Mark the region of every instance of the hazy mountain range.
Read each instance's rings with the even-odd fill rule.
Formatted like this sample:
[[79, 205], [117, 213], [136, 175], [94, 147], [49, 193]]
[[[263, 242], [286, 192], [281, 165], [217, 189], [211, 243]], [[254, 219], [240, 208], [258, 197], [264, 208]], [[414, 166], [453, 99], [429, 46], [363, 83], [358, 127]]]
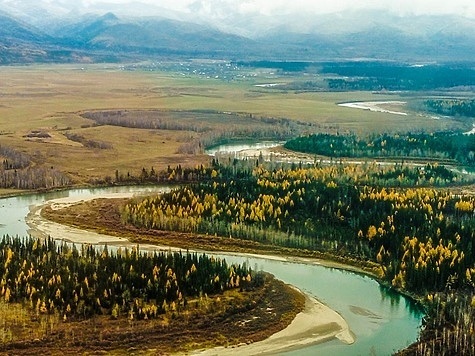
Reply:
[[226, 11], [226, 7], [213, 10], [219, 12], [217, 16], [206, 17], [200, 16], [202, 3], [197, 1], [190, 6], [190, 12], [177, 12], [150, 5], [131, 4], [125, 5], [97, 4], [91, 14], [79, 1], [76, 8], [60, 1], [26, 1], [0, 0], [0, 64], [44, 62], [125, 61], [168, 56], [239, 59], [327, 60], [360, 58], [416, 62], [425, 61], [472, 61], [475, 54], [475, 19], [456, 16], [399, 16], [385, 12], [375, 12], [364, 10], [322, 15], [300, 15], [264, 16]]

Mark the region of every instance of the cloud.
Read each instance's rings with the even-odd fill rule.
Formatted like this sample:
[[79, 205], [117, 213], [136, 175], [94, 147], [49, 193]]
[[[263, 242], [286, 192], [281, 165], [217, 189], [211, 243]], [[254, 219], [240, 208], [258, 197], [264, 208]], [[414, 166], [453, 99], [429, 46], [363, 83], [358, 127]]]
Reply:
[[168, 6], [176, 6], [175, 3], [188, 3], [188, 7], [199, 11], [201, 15], [218, 16], [225, 16], [231, 12], [242, 14], [257, 14], [269, 16], [301, 13], [310, 14], [308, 13], [320, 14], [340, 12], [351, 10], [389, 10], [394, 13], [401, 15], [450, 14], [457, 14], [467, 16], [475, 16], [475, 2], [472, 0], [453, 0], [449, 1], [443, 0], [361, 0], [357, 1], [351, 0], [326, 0], [322, 1], [308, 0], [202, 0], [191, 1], [184, 0], [168, 4]]
[[181, 17], [191, 20], [195, 18], [201, 21], [224, 22], [231, 18], [241, 18], [243, 23], [247, 20], [245, 16], [254, 17], [264, 16], [266, 21], [285, 21], [286, 16], [296, 18], [303, 15], [307, 18], [316, 15], [362, 10], [389, 11], [399, 16], [414, 15], [435, 15], [454, 14], [472, 18], [475, 18], [475, 1], [470, 0], [341, 0], [203, 0], [66, 0], [0, 0], [0, 7], [22, 11], [27, 11], [28, 7], [40, 7], [44, 5], [51, 13], [68, 12], [74, 9], [76, 13], [93, 12], [116, 11], [120, 14], [132, 14], [136, 16], [144, 15], [151, 16], [155, 15], [164, 16], [164, 9], [172, 11], [177, 19]]

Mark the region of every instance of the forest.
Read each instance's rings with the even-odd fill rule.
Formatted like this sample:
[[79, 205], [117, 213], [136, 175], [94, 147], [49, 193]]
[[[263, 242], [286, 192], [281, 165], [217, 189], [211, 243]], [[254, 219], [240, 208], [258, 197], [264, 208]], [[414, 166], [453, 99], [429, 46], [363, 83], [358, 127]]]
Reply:
[[475, 85], [474, 69], [468, 64], [438, 64], [416, 65], [404, 63], [369, 61], [346, 61], [324, 62], [280, 61], [254, 61], [246, 62], [242, 61], [236, 63], [243, 67], [266, 68], [273, 68], [285, 74], [291, 74], [296, 72], [318, 74], [325, 77], [326, 89], [333, 91], [344, 91], [355, 90], [359, 91], [404, 90], [414, 91], [421, 90], [438, 90], [444, 88], [458, 87]]
[[425, 107], [430, 111], [441, 115], [452, 116], [475, 117], [475, 100], [471, 99], [432, 99], [424, 101]]
[[444, 132], [433, 133], [379, 134], [363, 138], [353, 134], [344, 135], [316, 134], [298, 137], [285, 143], [284, 147], [291, 150], [331, 157], [345, 157], [392, 158], [400, 159], [411, 158], [450, 160], [460, 164], [471, 165], [475, 164], [475, 136], [460, 133]]
[[65, 320], [79, 320], [96, 315], [109, 315], [114, 318], [122, 316], [137, 320], [153, 318], [168, 311], [178, 312], [185, 309], [189, 300], [235, 288], [243, 290], [257, 286], [262, 282], [263, 277], [255, 274], [246, 265], [228, 265], [226, 261], [198, 253], [166, 252], [141, 253], [137, 248], [112, 251], [105, 247], [101, 250], [91, 245], [77, 246], [48, 239], [19, 238], [5, 236], [0, 241], [0, 295], [5, 302], [27, 304], [37, 315], [58, 313]]
[[[209, 180], [176, 189], [163, 195], [138, 199], [124, 206], [122, 213], [123, 220], [140, 228], [204, 233], [218, 236], [248, 239], [262, 243], [331, 253], [340, 256], [370, 261], [379, 265], [376, 272], [384, 283], [422, 298], [428, 309], [429, 318], [422, 341], [416, 346], [423, 355], [428, 349], [449, 351], [472, 350], [475, 344], [472, 331], [474, 318], [472, 298], [475, 298], [475, 214], [475, 198], [470, 195], [455, 194], [446, 189], [440, 190], [432, 187], [436, 181], [441, 186], [453, 185], [458, 176], [446, 176], [446, 170], [436, 170], [424, 177], [435, 166], [427, 165], [424, 169], [413, 167], [405, 168], [420, 180], [419, 187], [403, 173], [393, 180], [385, 178], [401, 168], [397, 165], [388, 168], [373, 164], [361, 166], [341, 164], [323, 167], [291, 167], [269, 170], [262, 165], [240, 172], [238, 179], [232, 165], [216, 164]], [[443, 340], [434, 331], [446, 333]], [[459, 318], [462, 312], [466, 317]]]
[[399, 64], [388, 63], [360, 62], [346, 62], [326, 63], [322, 69], [322, 73], [330, 73], [349, 78], [328, 79], [328, 84], [331, 89], [336, 90], [406, 90], [414, 91], [421, 90], [435, 90], [443, 88], [449, 88], [461, 86], [472, 86], [475, 84], [474, 79], [474, 69], [467, 65], [462, 64], [444, 65], [435, 64], [423, 65]]
[[[325, 167], [267, 170], [261, 167], [257, 168], [246, 178], [237, 179], [223, 176], [218, 167], [210, 173], [214, 179], [184, 187], [156, 197], [150, 197], [128, 204], [123, 208], [122, 215], [125, 221], [147, 229], [174, 230], [231, 236], [299, 248], [330, 250], [338, 254], [350, 254], [366, 259], [386, 261], [380, 272], [394, 285], [408, 287], [411, 291], [443, 290], [449, 280], [457, 287], [472, 283], [466, 272], [475, 267], [475, 247], [471, 243], [475, 219], [473, 215], [475, 201], [473, 197], [457, 196], [428, 187], [414, 188], [396, 188], [374, 184], [381, 172], [376, 165], [360, 168], [354, 165]], [[434, 264], [427, 265], [425, 274], [417, 273], [423, 267], [419, 258], [425, 261], [429, 257], [434, 259]], [[457, 266], [457, 279], [451, 269], [443, 270], [441, 263], [446, 260], [452, 267]], [[412, 186], [413, 182], [407, 182], [407, 186]], [[367, 174], [373, 170], [373, 177]]]

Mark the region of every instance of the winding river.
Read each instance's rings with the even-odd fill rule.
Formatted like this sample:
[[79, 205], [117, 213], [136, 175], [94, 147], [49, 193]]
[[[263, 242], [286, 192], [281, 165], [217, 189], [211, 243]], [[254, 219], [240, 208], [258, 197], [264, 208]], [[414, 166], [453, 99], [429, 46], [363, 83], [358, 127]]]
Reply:
[[[231, 255], [221, 255], [229, 262], [241, 263], [246, 262], [252, 267], [272, 273], [278, 278], [297, 287], [325, 304], [340, 314], [347, 322], [356, 339], [353, 344], [347, 345], [338, 340], [310, 346], [288, 352], [289, 355], [365, 355], [370, 354], [387, 355], [405, 347], [416, 340], [419, 333], [423, 314], [416, 304], [411, 300], [382, 286], [371, 278], [351, 272], [302, 262], [288, 262], [263, 257]], [[42, 205], [51, 200], [62, 198], [88, 199], [94, 196], [110, 195], [127, 193], [140, 194], [156, 191], [161, 188], [139, 187], [134, 186], [103, 188], [79, 189], [41, 194], [26, 195], [0, 199], [0, 234], [6, 234], [24, 236], [28, 234], [29, 228], [24, 219], [32, 207]]]

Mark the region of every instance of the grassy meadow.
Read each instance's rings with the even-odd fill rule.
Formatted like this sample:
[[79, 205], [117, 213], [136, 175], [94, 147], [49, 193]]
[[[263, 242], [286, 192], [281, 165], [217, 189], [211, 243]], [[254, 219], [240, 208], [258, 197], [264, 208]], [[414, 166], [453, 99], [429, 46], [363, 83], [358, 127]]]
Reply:
[[[254, 86], [261, 83], [286, 82], [297, 79], [259, 71], [232, 81], [183, 73], [139, 70], [131, 71], [114, 64], [70, 65], [7, 67], [0, 67], [0, 145], [14, 148], [29, 155], [36, 164], [50, 165], [69, 175], [77, 183], [83, 183], [109, 176], [113, 177], [116, 169], [122, 172], [137, 172], [144, 167], [165, 168], [169, 165], [191, 165], [208, 161], [205, 155], [190, 155], [178, 153], [178, 147], [194, 138], [199, 133], [187, 131], [139, 129], [107, 126], [94, 126], [92, 121], [80, 116], [81, 112], [92, 110], [137, 109], [186, 110], [212, 110], [252, 114], [256, 117], [288, 118], [320, 125], [323, 130], [327, 129], [362, 133], [395, 131], [438, 130], [456, 127], [457, 123], [449, 120], [437, 120], [409, 111], [407, 116], [395, 115], [341, 107], [335, 104], [340, 102], [353, 101], [408, 100], [395, 94], [375, 94], [368, 92], [294, 92]], [[86, 139], [102, 141], [112, 145], [110, 149], [89, 148], [64, 136], [66, 132], [80, 135]], [[38, 133], [48, 133], [48, 138], [39, 137]], [[221, 124], [225, 130], [227, 123]]]

